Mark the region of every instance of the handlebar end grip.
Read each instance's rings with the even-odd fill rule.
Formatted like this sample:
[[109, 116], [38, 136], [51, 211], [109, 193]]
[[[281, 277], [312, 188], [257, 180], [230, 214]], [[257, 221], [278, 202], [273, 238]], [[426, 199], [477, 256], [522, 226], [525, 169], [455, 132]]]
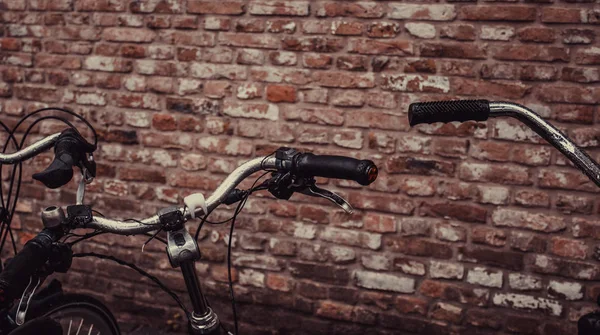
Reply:
[[378, 175], [378, 169], [376, 165], [372, 161], [368, 160], [362, 160], [359, 166], [359, 172], [358, 176], [355, 181], [364, 186], [369, 185], [375, 181]]
[[425, 123], [432, 124], [430, 123], [442, 122], [446, 123], [456, 121], [462, 122], [469, 121], [484, 121], [488, 119], [490, 112], [489, 100], [453, 100], [451, 101], [441, 101], [413, 103], [409, 106], [408, 116], [410, 126], [414, 126], [420, 124]]

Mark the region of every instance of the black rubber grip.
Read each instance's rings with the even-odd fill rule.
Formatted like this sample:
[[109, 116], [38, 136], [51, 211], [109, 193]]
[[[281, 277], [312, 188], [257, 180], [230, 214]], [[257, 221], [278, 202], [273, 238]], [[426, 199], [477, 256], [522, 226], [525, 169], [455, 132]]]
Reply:
[[15, 299], [19, 298], [29, 283], [29, 278], [48, 260], [52, 244], [59, 236], [46, 228], [34, 238], [26, 243], [22, 250], [17, 253], [7, 264], [0, 274], [0, 306], [5, 306], [11, 303]]
[[441, 101], [429, 102], [413, 103], [409, 106], [409, 110], [408, 114], [410, 126], [414, 126], [418, 124], [442, 122], [446, 123], [456, 121], [462, 122], [469, 121], [484, 121], [488, 119], [490, 111], [489, 100], [455, 100], [453, 101]]
[[352, 180], [362, 185], [368, 185], [375, 181], [378, 175], [378, 170], [376, 165], [370, 160], [360, 160], [348, 157], [327, 155], [316, 155], [308, 153], [298, 155], [295, 161], [294, 172], [299, 175], [321, 177], [350, 180]]

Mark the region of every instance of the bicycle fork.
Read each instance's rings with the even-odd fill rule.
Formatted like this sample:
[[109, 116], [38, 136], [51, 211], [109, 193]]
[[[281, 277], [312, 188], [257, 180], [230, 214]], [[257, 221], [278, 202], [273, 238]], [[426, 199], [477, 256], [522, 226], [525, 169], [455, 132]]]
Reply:
[[195, 262], [200, 259], [200, 254], [197, 243], [181, 223], [179, 215], [167, 210], [159, 215], [166, 220], [167, 234], [167, 252], [172, 268], [180, 267], [193, 308], [193, 312], [190, 314], [188, 325], [189, 333], [193, 335], [220, 335], [220, 322], [217, 315], [208, 305], [201, 288], [196, 271]]

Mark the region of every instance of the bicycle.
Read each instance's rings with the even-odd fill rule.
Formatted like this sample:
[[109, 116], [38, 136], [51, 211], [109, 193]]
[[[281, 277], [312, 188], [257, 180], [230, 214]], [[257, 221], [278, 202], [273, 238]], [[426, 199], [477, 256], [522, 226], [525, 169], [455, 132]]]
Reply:
[[[80, 168], [82, 176], [77, 193], [76, 205], [66, 206], [66, 212], [59, 206], [49, 206], [42, 211], [43, 230], [27, 243], [7, 265], [0, 275], [0, 331], [6, 334], [33, 317], [42, 316], [60, 320], [63, 330], [70, 334], [72, 329], [86, 333], [117, 334], [121, 333], [111, 313], [98, 302], [82, 297], [77, 301], [78, 313], [72, 312], [74, 305], [67, 305], [72, 311], [67, 314], [63, 295], [59, 307], [43, 302], [35, 308], [31, 302], [33, 296], [43, 277], [55, 271], [66, 272], [69, 268], [73, 257], [93, 256], [120, 262], [115, 258], [91, 253], [73, 254], [70, 245], [60, 240], [76, 229], [94, 229], [93, 233], [84, 235], [77, 242], [106, 232], [123, 235], [148, 234], [152, 232], [151, 239], [156, 238], [159, 232], [166, 231], [166, 251], [172, 267], [180, 269], [193, 307], [190, 313], [178, 297], [153, 277], [136, 267], [132, 266], [135, 270], [149, 277], [175, 299], [188, 318], [188, 333], [193, 334], [220, 334], [224, 329], [217, 315], [211, 308], [203, 294], [194, 263], [201, 258], [197, 242], [200, 230], [210, 213], [221, 204], [237, 205], [232, 221], [229, 242], [230, 247], [236, 217], [250, 195], [259, 190], [267, 190], [277, 198], [287, 200], [295, 193], [327, 199], [348, 212], [352, 212], [352, 207], [339, 195], [316, 186], [315, 177], [320, 177], [353, 180], [362, 185], [368, 185], [377, 179], [378, 169], [372, 161], [339, 156], [319, 156], [307, 153], [302, 153], [290, 148], [280, 148], [271, 155], [255, 158], [241, 165], [228, 176], [209, 198], [198, 193], [185, 197], [183, 206], [172, 206], [158, 210], [157, 214], [142, 220], [129, 220], [121, 221], [95, 215], [90, 207], [83, 204], [86, 184], [94, 178], [96, 169], [92, 153], [95, 147], [86, 142], [77, 131], [70, 129], [51, 135], [11, 154], [0, 154], [0, 164], [16, 164], [54, 146], [55, 157], [49, 167], [42, 172], [34, 174], [33, 178], [50, 188], [57, 188], [66, 184], [72, 179], [74, 165]], [[259, 171], [264, 172], [247, 191], [236, 188], [244, 179]], [[192, 237], [185, 225], [188, 221], [198, 217], [203, 217], [195, 237]], [[79, 324], [68, 318], [70, 314], [77, 314], [81, 320]], [[7, 309], [11, 302], [20, 297], [17, 308]], [[235, 334], [238, 334], [235, 304], [233, 300]], [[91, 321], [81, 316], [84, 303]], [[271, 177], [256, 186], [259, 179], [269, 173]], [[230, 290], [232, 299], [231, 268], [229, 267]], [[76, 301], [78, 296], [66, 296]], [[229, 251], [227, 264], [231, 265]], [[30, 308], [35, 312], [28, 315]]]

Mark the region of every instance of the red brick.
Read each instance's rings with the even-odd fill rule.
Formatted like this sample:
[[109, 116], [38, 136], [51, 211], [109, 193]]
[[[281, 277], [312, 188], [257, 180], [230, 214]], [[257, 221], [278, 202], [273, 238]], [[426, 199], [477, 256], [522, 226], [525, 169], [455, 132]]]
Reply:
[[366, 31], [367, 36], [374, 38], [392, 38], [396, 36], [400, 33], [401, 29], [400, 25], [396, 23], [384, 22], [375, 22], [367, 24]]
[[257, 19], [247, 19], [243, 20], [238, 20], [235, 25], [234, 27], [235, 31], [240, 32], [252, 33], [263, 32], [265, 29], [265, 22], [261, 20]]
[[337, 109], [313, 108], [307, 108], [305, 109], [293, 109], [286, 111], [285, 118], [288, 120], [300, 120], [306, 123], [313, 123], [325, 125], [339, 125], [343, 124], [344, 119], [342, 111]]
[[313, 75], [315, 82], [321, 86], [326, 87], [351, 88], [371, 88], [375, 86], [375, 77], [371, 74], [350, 74], [343, 72], [315, 72]]
[[556, 34], [555, 30], [551, 28], [533, 27], [528, 27], [522, 29], [518, 31], [517, 35], [519, 39], [523, 42], [550, 43], [553, 43], [556, 39]]
[[309, 1], [296, 1], [292, 2], [269, 0], [261, 0], [253, 2], [249, 6], [249, 13], [253, 15], [268, 15], [291, 16], [305, 16], [309, 15]]
[[523, 65], [520, 70], [520, 79], [526, 81], [553, 81], [558, 79], [558, 74], [557, 69], [553, 66], [545, 66]]
[[169, 131], [176, 130], [177, 128], [176, 121], [175, 119], [172, 115], [168, 114], [164, 114], [158, 113], [153, 115], [152, 122], [153, 127], [158, 130], [165, 131]]
[[293, 34], [296, 30], [296, 23], [291, 20], [279, 19], [277, 20], [270, 20], [266, 22], [267, 27], [267, 31], [273, 33], [279, 33], [284, 32], [288, 34]]
[[543, 7], [541, 15], [541, 21], [545, 23], [578, 23], [582, 22], [582, 10], [574, 8], [565, 8], [547, 7]]
[[162, 42], [172, 44], [176, 44], [188, 46], [211, 47], [215, 45], [215, 34], [211, 32], [192, 32], [179, 30], [177, 31], [165, 30], [159, 32], [159, 37], [158, 39]]
[[463, 309], [457, 306], [439, 302], [434, 304], [431, 310], [430, 314], [432, 318], [449, 322], [454, 323], [459, 323], [462, 318], [462, 313]]
[[570, 258], [585, 259], [587, 254], [587, 247], [584, 241], [571, 240], [567, 239], [558, 237], [553, 237], [549, 242], [549, 251], [553, 254], [558, 256]]
[[394, 19], [430, 20], [437, 21], [452, 21], [456, 16], [455, 5], [429, 4], [426, 5], [422, 4], [391, 4], [390, 6], [390, 12], [388, 13], [388, 17]]
[[485, 310], [471, 309], [466, 312], [465, 318], [465, 322], [470, 325], [477, 327], [494, 329], [495, 330], [499, 330], [505, 322], [503, 316], [498, 313]]
[[566, 29], [562, 31], [563, 43], [568, 44], [591, 44], [595, 39], [596, 35], [594, 30], [588, 29]]
[[444, 243], [432, 242], [426, 239], [418, 238], [410, 238], [398, 236], [389, 236], [391, 237], [385, 240], [386, 247], [395, 252], [399, 252], [407, 255], [448, 259], [452, 257], [452, 249]]
[[121, 12], [126, 10], [127, 6], [126, 1], [120, 0], [116, 1], [108, 0], [84, 0], [80, 1], [76, 1], [75, 6], [76, 10], [81, 11], [97, 11], [104, 12], [102, 11], [111, 12]]
[[578, 67], [577, 68], [573, 67], [564, 67], [562, 70], [562, 74], [561, 79], [565, 81], [577, 82], [584, 83], [589, 83], [600, 82], [600, 69], [591, 67], [586, 68]]
[[161, 109], [160, 99], [156, 96], [147, 94], [118, 93], [112, 94], [112, 99], [116, 106], [122, 107], [133, 108], [137, 108], [159, 110]]
[[166, 182], [164, 171], [146, 169], [138, 168], [119, 168], [119, 176], [121, 180], [134, 181], [140, 181], [162, 183]]
[[152, 42], [157, 34], [152, 31], [132, 28], [105, 28], [102, 35], [106, 41], [123, 42]]
[[363, 56], [339, 56], [336, 61], [336, 66], [338, 69], [352, 71], [367, 71], [368, 65], [368, 59]]
[[487, 51], [485, 46], [480, 46], [473, 44], [444, 43], [423, 43], [420, 48], [420, 52], [421, 56], [430, 57], [456, 58], [481, 59], [485, 59], [487, 56]]
[[383, 16], [385, 12], [383, 5], [375, 3], [369, 2], [339, 3], [341, 2], [327, 2], [325, 3], [316, 5], [316, 13], [317, 17], [328, 17], [351, 16], [361, 18], [379, 18]]
[[357, 35], [362, 35], [364, 29], [364, 25], [360, 22], [338, 21], [333, 21], [331, 28], [331, 33], [334, 35], [344, 35], [348, 36]]
[[192, 1], [188, 1], [187, 6], [187, 12], [197, 14], [206, 14], [229, 15], [239, 15], [244, 14], [246, 10], [244, 2], [224, 1], [212, 2], [202, 1], [198, 1], [194, 0]]
[[16, 84], [13, 88], [16, 97], [25, 100], [29, 100], [47, 102], [52, 102], [57, 103], [60, 99], [59, 94], [55, 89], [42, 87], [32, 86], [16, 86]]
[[448, 217], [466, 222], [477, 222], [486, 223], [487, 211], [485, 208], [475, 205], [466, 204], [451, 202], [438, 202], [438, 203], [422, 202], [420, 210], [421, 215], [437, 217]]
[[535, 21], [537, 14], [536, 7], [524, 6], [501, 5], [501, 6], [473, 5], [461, 7], [460, 17], [466, 20], [485, 21]]
[[342, 39], [334, 38], [315, 37], [311, 37], [293, 38], [289, 37], [282, 40], [282, 47], [284, 50], [297, 51], [322, 52], [330, 53], [331, 52], [337, 52], [343, 49], [345, 45]]
[[414, 209], [413, 203], [409, 200], [396, 197], [377, 196], [373, 195], [365, 196], [361, 196], [358, 194], [352, 193], [349, 201], [356, 207], [362, 209], [368, 209], [391, 213], [403, 214], [407, 215], [412, 213]]
[[504, 60], [521, 61], [535, 61], [554, 62], [559, 61], [568, 62], [570, 58], [567, 49], [560, 47], [552, 47], [533, 45], [522, 45], [514, 46], [509, 46], [495, 48], [494, 59]]
[[600, 64], [600, 51], [596, 48], [588, 48], [584, 49], [580, 49], [575, 52], [574, 59], [575, 63], [582, 65], [596, 65]]
[[474, 25], [462, 24], [448, 25], [443, 27], [440, 31], [440, 37], [445, 38], [453, 39], [461, 41], [473, 41], [476, 37], [476, 33]]
[[44, 68], [59, 68], [73, 70], [81, 68], [81, 61], [78, 57], [72, 56], [63, 56], [53, 55], [37, 54], [35, 58], [35, 63], [37, 67]]
[[548, 86], [538, 92], [538, 95], [541, 100], [547, 102], [569, 103], [590, 104], [596, 104], [600, 103], [600, 90], [590, 87], [566, 86]]
[[19, 51], [21, 48], [21, 40], [16, 38], [3, 38], [1, 39], [0, 40], [0, 48], [1, 50], [12, 51]]
[[401, 56], [412, 55], [414, 54], [414, 50], [412, 42], [407, 40], [382, 40], [360, 39], [350, 40], [350, 48], [349, 52], [371, 55], [396, 55]]
[[297, 57], [295, 53], [282, 51], [274, 51], [276, 52], [272, 52], [268, 55], [270, 60], [273, 65], [286, 66], [292, 66], [297, 64]]
[[326, 69], [330, 67], [332, 63], [333, 57], [325, 54], [309, 53], [305, 53], [303, 56], [303, 66], [309, 68], [322, 69]]
[[508, 161], [510, 156], [511, 146], [507, 143], [501, 143], [485, 141], [472, 144], [470, 150], [471, 156], [481, 160], [488, 160], [501, 162]]
[[146, 50], [143, 46], [137, 45], [125, 45], [120, 48], [120, 53], [123, 57], [132, 58], [144, 58], [146, 55]]
[[470, 262], [509, 269], [515, 271], [519, 271], [523, 269], [524, 261], [524, 256], [522, 253], [507, 251], [501, 251], [493, 249], [478, 247], [460, 247], [458, 255], [459, 259]]
[[503, 165], [494, 165], [474, 163], [462, 163], [459, 169], [459, 175], [462, 180], [471, 181], [484, 181], [517, 185], [532, 185], [531, 175], [528, 169], [523, 167]]
[[268, 85], [266, 88], [267, 100], [274, 102], [296, 102], [296, 91], [293, 86], [283, 85]]
[[148, 16], [146, 19], [146, 26], [151, 29], [166, 29], [172, 26], [171, 25], [170, 17], [156, 16]]
[[475, 243], [482, 244], [486, 244], [491, 246], [500, 247], [505, 245], [507, 240], [507, 236], [505, 232], [501, 230], [496, 229], [483, 226], [476, 226], [471, 231], [471, 240]]

